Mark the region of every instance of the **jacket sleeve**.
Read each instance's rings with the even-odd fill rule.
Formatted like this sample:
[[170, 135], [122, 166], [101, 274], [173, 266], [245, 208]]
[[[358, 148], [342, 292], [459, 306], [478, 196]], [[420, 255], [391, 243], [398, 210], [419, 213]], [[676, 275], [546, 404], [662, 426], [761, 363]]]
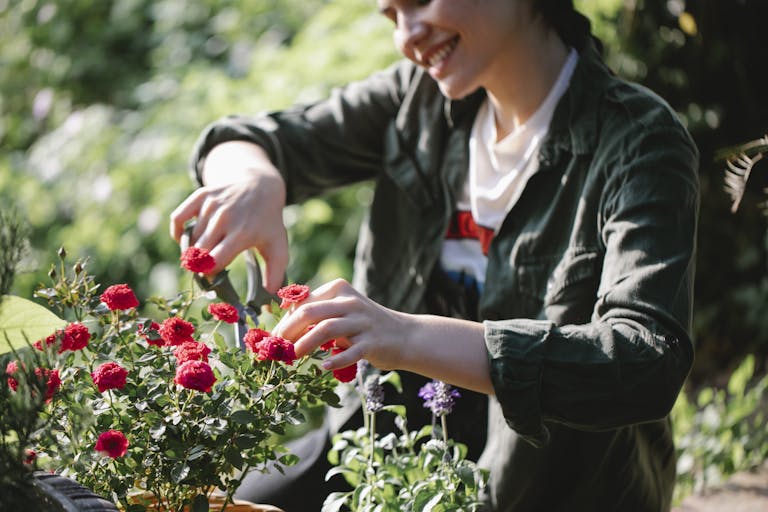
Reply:
[[608, 148], [615, 157], [603, 191], [598, 219], [600, 242], [605, 251], [597, 297], [589, 324], [559, 326], [550, 321], [517, 319], [485, 322], [485, 334], [493, 384], [508, 425], [537, 447], [547, 443], [549, 436], [545, 423], [551, 421], [586, 430], [603, 430], [664, 418], [670, 411], [693, 362], [693, 350], [690, 338], [698, 203], [697, 150], [684, 129], [670, 123], [622, 138], [621, 147]]
[[294, 203], [334, 187], [371, 178], [381, 171], [385, 131], [388, 124], [394, 121], [403, 98], [409, 87], [416, 69], [405, 60], [364, 80], [333, 90], [328, 99], [307, 105], [297, 105], [285, 110], [265, 113], [252, 117], [237, 115], [227, 116], [207, 126], [198, 139], [192, 153], [190, 168], [194, 178], [201, 184], [201, 172], [207, 155], [215, 145], [228, 141], [250, 141], [263, 147], [286, 180], [289, 203]]

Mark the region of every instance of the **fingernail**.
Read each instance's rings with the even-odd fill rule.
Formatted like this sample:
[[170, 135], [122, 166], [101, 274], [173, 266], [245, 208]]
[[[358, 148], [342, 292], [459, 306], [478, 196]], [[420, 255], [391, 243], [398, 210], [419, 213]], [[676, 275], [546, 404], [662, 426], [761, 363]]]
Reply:
[[326, 360], [327, 361], [323, 361], [321, 365], [325, 370], [330, 370], [332, 365], [331, 366], [331, 362]]

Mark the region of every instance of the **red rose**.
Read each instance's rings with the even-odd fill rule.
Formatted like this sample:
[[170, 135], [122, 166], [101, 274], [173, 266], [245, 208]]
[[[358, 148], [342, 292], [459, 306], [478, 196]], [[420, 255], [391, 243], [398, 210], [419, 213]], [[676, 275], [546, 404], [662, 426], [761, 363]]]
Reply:
[[116, 458], [124, 456], [126, 454], [129, 443], [126, 437], [122, 432], [115, 430], [109, 430], [100, 434], [95, 445], [95, 450], [104, 453], [111, 458]]
[[146, 342], [150, 345], [159, 346], [163, 346], [165, 342], [159, 333], [160, 325], [156, 321], [152, 321], [149, 329], [145, 331], [143, 324], [139, 325], [137, 332], [138, 335], [145, 339]]
[[306, 299], [309, 295], [310, 290], [307, 285], [292, 284], [287, 286], [283, 287], [278, 290], [277, 294], [282, 300], [280, 307], [284, 309], [288, 307], [292, 304], [298, 303]]
[[[320, 349], [324, 351], [330, 351], [335, 345], [336, 340], [335, 339], [331, 339], [324, 343], [320, 346]], [[307, 328], [306, 332], [308, 332], [314, 328], [316, 324], [312, 324]]]
[[229, 303], [212, 303], [208, 305], [208, 312], [217, 320], [232, 324], [236, 323], [239, 319], [239, 315], [237, 309]]
[[[38, 367], [34, 371], [36, 378], [41, 382], [46, 382], [46, 388], [45, 401], [47, 402], [51, 400], [53, 396], [61, 387], [61, 381], [58, 370], [53, 370]], [[19, 369], [17, 361], [10, 361], [6, 366], [7, 382], [8, 386], [14, 391], [17, 391], [18, 387], [18, 381], [11, 376]]]
[[8, 386], [14, 391], [17, 391], [18, 387], [18, 382], [15, 378], [11, 377], [18, 369], [18, 363], [15, 361], [9, 361], [6, 366], [5, 372], [8, 376], [7, 381]]
[[46, 402], [50, 401], [55, 393], [61, 388], [61, 380], [57, 369], [52, 370], [45, 368], [35, 368], [35, 374], [39, 380], [46, 381], [47, 387], [45, 397]]
[[64, 334], [61, 347], [60, 352], [67, 350], [73, 351], [80, 350], [86, 347], [91, 337], [91, 334], [86, 326], [77, 322], [72, 322], [64, 330]]
[[209, 347], [203, 343], [193, 341], [191, 342], [185, 342], [177, 346], [173, 353], [177, 359], [178, 365], [188, 361], [196, 360], [201, 361], [208, 362], [208, 354], [212, 351]]
[[247, 331], [244, 337], [244, 343], [248, 349], [249, 349], [253, 352], [258, 352], [258, 344], [265, 338], [270, 336], [270, 332], [260, 329], [256, 328], [252, 328]]
[[28, 449], [27, 449], [25, 453], [25, 457], [24, 464], [28, 465], [33, 464], [37, 456], [36, 452], [34, 450]]
[[335, 346], [336, 339], [332, 339], [322, 344], [320, 347], [321, 350], [328, 351], [332, 350]]
[[174, 346], [180, 345], [182, 343], [194, 340], [192, 336], [195, 331], [194, 325], [191, 323], [186, 321], [179, 317], [170, 317], [163, 321], [158, 330], [160, 335], [167, 345]]
[[111, 310], [127, 310], [138, 306], [139, 302], [131, 288], [126, 284], [117, 284], [109, 287], [101, 294], [100, 299]]
[[174, 381], [177, 384], [185, 388], [205, 392], [210, 392], [216, 380], [215, 376], [209, 364], [203, 361], [192, 360], [182, 363], [177, 369]]
[[121, 389], [125, 386], [128, 373], [126, 370], [116, 363], [112, 362], [108, 362], [99, 366], [91, 375], [95, 384], [97, 385], [99, 392], [103, 393], [105, 391], [111, 389]]
[[57, 330], [56, 332], [48, 336], [43, 340], [39, 340], [33, 343], [33, 345], [36, 349], [41, 351], [45, 349], [45, 347], [55, 344], [60, 338], [63, 334], [63, 331]]
[[[356, 363], [349, 366], [342, 368], [333, 370], [332, 372], [334, 377], [339, 381], [344, 383], [349, 382], [355, 379], [357, 371], [357, 365]], [[333, 356], [344, 351], [345, 349], [334, 348], [331, 352]]]
[[215, 260], [206, 249], [195, 247], [188, 247], [181, 256], [181, 266], [186, 269], [193, 272], [206, 274], [212, 271], [216, 264]]
[[256, 349], [257, 359], [262, 360], [268, 360], [281, 361], [291, 366], [296, 358], [294, 347], [291, 342], [280, 337], [272, 336], [267, 336], [256, 344]]

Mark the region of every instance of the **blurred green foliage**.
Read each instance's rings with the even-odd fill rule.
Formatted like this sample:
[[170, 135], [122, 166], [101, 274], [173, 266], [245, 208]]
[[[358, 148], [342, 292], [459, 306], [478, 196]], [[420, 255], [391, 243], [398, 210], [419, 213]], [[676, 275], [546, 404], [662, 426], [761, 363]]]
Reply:
[[719, 389], [705, 386], [690, 399], [683, 393], [673, 408], [672, 415], [678, 459], [677, 464], [678, 475], [676, 491], [676, 501], [693, 492], [702, 492], [708, 487], [722, 484], [727, 475], [759, 466], [768, 456], [768, 430], [764, 427], [768, 410], [768, 375], [755, 376], [755, 358], [751, 355], [745, 358], [731, 375], [726, 387]]
[[[0, 195], [15, 198], [23, 208], [31, 226], [31, 252], [17, 278], [15, 292], [27, 298], [44, 277], [58, 247], [65, 245], [71, 254], [90, 258], [90, 268], [103, 283], [130, 282], [141, 296], [173, 293], [179, 277], [178, 248], [167, 234], [167, 216], [195, 186], [186, 171], [188, 155], [199, 131], [210, 121], [231, 112], [250, 113], [322, 97], [331, 87], [362, 77], [396, 58], [388, 26], [366, 0], [323, 1], [215, 0], [200, 2], [134, 0], [48, 2], [0, 2], [0, 47], [2, 61], [12, 66], [0, 66], [2, 94], [0, 130]], [[325, 280], [341, 275], [349, 278], [357, 228], [370, 192], [364, 186], [287, 210], [294, 250], [289, 276], [293, 281]]]
[[[195, 187], [186, 170], [189, 151], [204, 124], [229, 113], [251, 113], [321, 98], [333, 87], [361, 77], [396, 60], [389, 23], [377, 14], [372, 0], [0, 0], [0, 206], [12, 201], [22, 209], [30, 227], [29, 245], [12, 291], [27, 298], [42, 281], [62, 244], [76, 257], [90, 257], [89, 269], [102, 284], [130, 283], [141, 297], [173, 294], [179, 285], [178, 248], [167, 234], [168, 215]], [[668, 101], [690, 129], [701, 152], [702, 196], [694, 323], [697, 357], [690, 381], [691, 396], [715, 385], [712, 402], [720, 408], [718, 389], [745, 354], [754, 353], [755, 373], [764, 374], [768, 343], [768, 242], [766, 219], [754, 205], [761, 200], [767, 172], [758, 174], [737, 213], [729, 214], [729, 197], [722, 191], [724, 163], [713, 158], [718, 149], [762, 136], [768, 128], [768, 52], [764, 52], [768, 2], [760, 0], [708, 1], [576, 0], [604, 43], [607, 62], [619, 74], [649, 86]], [[314, 284], [339, 276], [349, 278], [358, 225], [371, 198], [370, 186], [362, 185], [288, 208], [285, 213], [292, 249], [289, 280]], [[691, 401], [682, 405], [691, 419], [697, 410]], [[236, 261], [232, 273], [243, 271]]]

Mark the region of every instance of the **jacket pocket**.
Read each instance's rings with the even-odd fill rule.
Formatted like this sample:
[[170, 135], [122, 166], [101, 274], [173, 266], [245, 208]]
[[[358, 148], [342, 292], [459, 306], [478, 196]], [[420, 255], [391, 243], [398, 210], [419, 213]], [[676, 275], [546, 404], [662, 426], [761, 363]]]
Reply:
[[552, 272], [547, 281], [544, 299], [544, 309], [546, 317], [559, 325], [566, 324], [581, 324], [589, 322], [596, 302], [602, 264], [602, 257], [597, 251], [572, 250], [565, 253]]
[[433, 187], [426, 166], [428, 162], [425, 158], [419, 159], [416, 154], [416, 150], [405, 142], [393, 123], [389, 125], [385, 137], [385, 151], [384, 168], [385, 174], [400, 190], [403, 196], [407, 198], [417, 210], [424, 210], [433, 206], [435, 202]]

